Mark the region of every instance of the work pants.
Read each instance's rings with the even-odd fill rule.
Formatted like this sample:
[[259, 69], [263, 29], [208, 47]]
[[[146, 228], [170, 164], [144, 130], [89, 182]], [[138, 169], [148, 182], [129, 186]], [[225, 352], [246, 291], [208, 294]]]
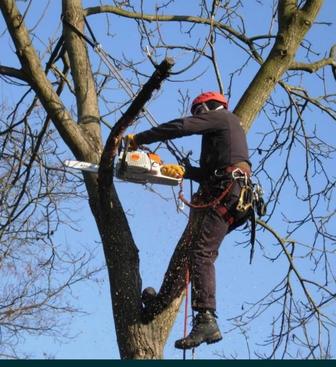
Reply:
[[[188, 247], [188, 262], [191, 279], [192, 289], [192, 308], [197, 311], [204, 309], [216, 310], [216, 288], [215, 261], [218, 255], [219, 248], [226, 234], [247, 221], [247, 214], [239, 212], [236, 210], [242, 183], [239, 181], [234, 181], [233, 186], [228, 194], [216, 207], [200, 208], [195, 208], [191, 209], [190, 217], [191, 223], [190, 243]], [[211, 200], [222, 192], [217, 187], [200, 188], [200, 189], [193, 199], [193, 203], [197, 205]]]

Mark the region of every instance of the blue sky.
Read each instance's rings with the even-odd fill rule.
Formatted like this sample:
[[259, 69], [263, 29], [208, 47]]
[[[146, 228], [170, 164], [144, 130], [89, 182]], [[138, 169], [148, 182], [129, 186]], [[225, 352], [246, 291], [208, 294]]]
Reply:
[[[217, 270], [217, 288], [219, 324], [224, 335], [223, 341], [212, 346], [202, 345], [196, 351], [196, 358], [215, 359], [219, 356], [248, 358], [248, 349], [243, 335], [239, 332], [228, 333], [232, 326], [228, 320], [238, 314], [242, 308], [244, 301], [254, 302], [281, 277], [286, 264], [283, 258], [275, 264], [265, 259], [257, 247], [253, 264], [249, 266], [249, 249], [237, 244], [247, 238], [247, 234], [240, 231], [228, 236], [223, 244], [216, 264]], [[159, 195], [139, 185], [124, 183], [117, 183], [117, 188], [129, 220], [140, 254], [143, 285], [158, 288], [175, 246], [186, 224], [186, 216], [177, 212], [171, 189], [165, 187], [157, 188]], [[27, 338], [22, 347], [24, 351], [37, 358], [52, 357], [59, 359], [64, 358], [96, 359], [119, 358], [115, 337], [108, 282], [106, 272], [102, 271], [98, 276], [99, 282], [84, 283], [73, 287], [72, 292], [74, 303], [80, 306], [87, 314], [74, 317], [69, 327], [73, 337], [66, 342], [47, 337]], [[214, 89], [216, 84], [209, 66], [204, 61], [187, 73], [188, 79], [200, 72], [205, 73], [196, 79], [175, 84], [167, 81], [159, 93], [149, 107], [159, 122], [165, 122], [177, 116], [179, 107], [175, 100], [179, 90], [188, 88], [192, 98], [202, 90]], [[96, 247], [96, 264], [104, 263], [102, 248], [99, 245], [99, 237], [87, 204], [85, 200], [74, 202], [72, 215], [78, 222], [79, 231], [75, 232], [64, 226], [57, 234], [57, 241], [79, 249]], [[111, 31], [113, 38], [106, 40], [105, 35], [105, 28], [101, 26], [103, 16], [91, 16], [89, 21], [98, 39], [101, 40], [106, 51], [117, 57], [123, 54], [127, 57], [133, 57], [133, 50], [139, 51], [136, 40], [130, 40], [130, 26], [133, 22], [112, 18]], [[269, 21], [263, 21], [271, 15], [271, 5], [265, 0], [265, 6], [257, 5], [251, 1], [245, 4], [244, 12], [247, 16], [247, 35], [253, 35], [268, 32]], [[236, 69], [238, 60], [245, 54], [240, 50], [234, 51], [219, 47], [218, 52], [225, 87], [229, 84], [229, 73]], [[47, 17], [42, 21], [40, 38], [46, 40], [51, 34], [55, 36], [60, 33], [58, 17], [60, 2], [51, 2]], [[250, 61], [249, 67], [245, 72], [238, 76], [232, 89], [231, 106], [235, 105], [258, 68], [257, 64]], [[182, 307], [165, 349], [165, 359], [181, 359], [182, 353], [174, 348], [174, 340], [182, 336], [183, 330], [183, 307]], [[312, 41], [318, 42], [321, 53], [328, 50], [335, 40], [335, 24], [329, 27], [320, 25], [312, 36]], [[260, 323], [255, 324], [249, 335], [251, 345], [257, 341], [262, 341], [265, 334], [270, 332], [269, 325], [275, 316], [270, 312], [266, 312]], [[269, 123], [260, 115], [248, 135], [249, 147], [254, 147], [259, 143], [260, 135]], [[281, 220], [281, 211], [289, 212], [294, 215], [300, 208], [288, 201], [281, 204], [281, 210], [270, 223], [280, 230], [284, 224]], [[193, 159], [198, 159], [199, 147], [199, 137], [179, 139], [178, 145], [186, 150], [193, 149]], [[336, 3], [332, 0], [327, 0], [320, 16], [321, 21], [334, 21]], [[186, 52], [179, 51], [173, 54], [177, 61], [175, 70], [181, 69], [190, 62], [190, 55]], [[164, 25], [163, 29], [170, 43], [182, 42], [177, 32], [170, 32], [170, 25]], [[178, 2], [179, 9], [173, 13], [187, 14], [191, 12], [190, 5], [185, 2]], [[321, 130], [326, 137], [335, 132], [335, 126], [326, 121]], [[28, 22], [33, 23], [41, 14], [41, 9], [33, 5]], [[274, 242], [266, 233], [263, 238], [263, 245], [271, 247], [265, 251], [273, 254]], [[13, 97], [8, 97], [6, 87], [2, 81], [0, 87], [0, 95], [13, 100], [17, 98], [16, 91], [11, 91]], [[131, 128], [129, 132], [140, 131], [149, 128], [147, 121], [140, 120], [135, 129]], [[16, 56], [9, 52], [5, 59], [0, 55], [1, 63], [11, 64]], [[174, 159], [162, 150], [162, 155], [166, 161]], [[92, 52], [92, 63], [96, 64], [99, 58]], [[109, 117], [112, 123], [119, 117], [117, 113]], [[135, 60], [144, 59], [143, 54], [136, 53]], [[314, 84], [310, 86], [319, 93], [320, 85]], [[143, 70], [150, 73], [151, 67], [148, 62]], [[85, 1], [84, 5], [95, 5], [97, 2]], [[65, 152], [65, 158], [72, 159], [71, 153]], [[254, 164], [258, 165], [258, 156], [253, 156]], [[202, 29], [198, 28], [199, 38], [203, 38]], [[171, 79], [183, 80], [182, 76], [176, 76]], [[321, 117], [317, 116], [312, 119], [312, 124]], [[309, 241], [309, 237], [303, 235], [301, 239]], [[298, 156], [293, 158], [299, 162], [302, 158]], [[107, 107], [101, 105], [102, 113]], [[109, 132], [105, 128], [104, 135]], [[25, 3], [20, 3], [22, 9]]]

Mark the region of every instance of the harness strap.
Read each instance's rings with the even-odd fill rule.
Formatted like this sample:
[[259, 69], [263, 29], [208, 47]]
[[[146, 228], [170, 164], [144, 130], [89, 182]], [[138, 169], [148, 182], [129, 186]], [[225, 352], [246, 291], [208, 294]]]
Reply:
[[228, 210], [225, 206], [222, 206], [217, 208], [217, 211], [224, 219], [230, 226], [235, 222], [235, 218], [230, 214]]
[[248, 177], [252, 176], [251, 175], [251, 169], [248, 163], [244, 161], [240, 161], [242, 162], [238, 162], [233, 165], [221, 168], [216, 169], [214, 172], [214, 176], [217, 177], [222, 177], [226, 175], [227, 174], [232, 174], [233, 178], [236, 174], [241, 174], [245, 175]]
[[[211, 207], [216, 208], [217, 212], [221, 215], [229, 226], [233, 225], [236, 221], [236, 218], [229, 213], [228, 209], [224, 206], [217, 206], [229, 193], [235, 181], [234, 177], [231, 181], [218, 197], [208, 203], [204, 204], [194, 204], [186, 200], [183, 195], [183, 190], [182, 181], [180, 184], [180, 191], [178, 197], [183, 203], [191, 208], [199, 209], [203, 209]], [[250, 242], [251, 246], [250, 253], [250, 258], [249, 263], [251, 264], [253, 259], [255, 247], [256, 227], [256, 223], [255, 212], [252, 206], [247, 215], [246, 220], [251, 220], [251, 235]], [[233, 174], [237, 168], [235, 167], [230, 168]]]
[[233, 179], [228, 185], [222, 192], [218, 197], [208, 203], [204, 204], [194, 204], [184, 198], [183, 191], [182, 181], [181, 180], [180, 186], [180, 190], [178, 196], [179, 199], [186, 205], [191, 208], [198, 209], [203, 209], [213, 207], [213, 208], [217, 207], [221, 200], [223, 200], [230, 191], [234, 183]]

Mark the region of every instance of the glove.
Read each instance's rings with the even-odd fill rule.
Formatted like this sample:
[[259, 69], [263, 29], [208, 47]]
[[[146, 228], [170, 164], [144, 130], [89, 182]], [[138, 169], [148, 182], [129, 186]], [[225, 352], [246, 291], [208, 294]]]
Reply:
[[136, 138], [134, 137], [137, 136], [133, 134], [129, 134], [126, 136], [126, 140], [128, 140], [129, 145], [129, 149], [132, 150], [136, 150], [138, 146], [136, 142]]
[[185, 172], [185, 170], [183, 166], [176, 164], [164, 164], [161, 168], [161, 172], [163, 175], [175, 178], [182, 178]]

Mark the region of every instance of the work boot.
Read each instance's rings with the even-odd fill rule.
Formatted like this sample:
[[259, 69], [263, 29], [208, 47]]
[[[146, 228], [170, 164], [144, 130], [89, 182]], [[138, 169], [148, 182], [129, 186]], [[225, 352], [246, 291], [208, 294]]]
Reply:
[[157, 298], [157, 294], [154, 288], [150, 287], [148, 287], [143, 290], [141, 298], [143, 304], [142, 321], [146, 324], [152, 321], [155, 316], [157, 312], [157, 304], [156, 300]]
[[150, 287], [148, 287], [143, 290], [141, 298], [143, 303], [145, 307], [149, 307], [152, 302], [153, 302], [156, 297], [157, 294], [154, 288]]
[[192, 329], [190, 333], [187, 337], [180, 339], [175, 342], [175, 348], [182, 349], [190, 349], [198, 346], [205, 341], [208, 344], [214, 343], [220, 341], [222, 338], [220, 331], [217, 324], [216, 319], [214, 312], [209, 310], [205, 310], [200, 312], [196, 315], [194, 324]]

